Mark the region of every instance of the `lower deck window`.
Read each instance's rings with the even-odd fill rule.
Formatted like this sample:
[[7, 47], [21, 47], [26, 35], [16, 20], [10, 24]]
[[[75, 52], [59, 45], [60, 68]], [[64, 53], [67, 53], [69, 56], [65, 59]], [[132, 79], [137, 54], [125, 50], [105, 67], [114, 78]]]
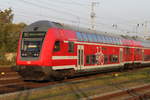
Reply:
[[104, 55], [104, 64], [107, 64], [108, 62], [108, 56], [106, 55]]
[[150, 59], [150, 55], [145, 55], [144, 58], [145, 61], [149, 61]]
[[87, 56], [86, 57], [86, 64], [90, 64], [90, 55], [89, 55]]
[[74, 42], [69, 42], [68, 45], [68, 52], [72, 52], [73, 54], [74, 50]]
[[87, 55], [86, 58], [86, 64], [96, 64], [97, 63], [96, 59], [96, 55]]
[[91, 55], [91, 64], [96, 64], [96, 55]]
[[116, 55], [111, 55], [110, 58], [110, 62], [115, 63], [119, 62], [118, 61], [118, 56]]

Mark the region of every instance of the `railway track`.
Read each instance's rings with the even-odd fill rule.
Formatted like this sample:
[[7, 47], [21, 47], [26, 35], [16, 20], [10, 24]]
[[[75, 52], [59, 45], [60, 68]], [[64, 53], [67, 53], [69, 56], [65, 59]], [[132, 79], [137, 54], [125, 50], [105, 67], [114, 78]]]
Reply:
[[[39, 82], [27, 81], [23, 81], [20, 75], [9, 67], [0, 67], [0, 94], [5, 94], [18, 91], [31, 89], [38, 88], [50, 85], [54, 85], [54, 84], [66, 82], [71, 81], [83, 79], [86, 77], [82, 77], [73, 79], [63, 80], [63, 81], [47, 82]], [[88, 78], [92, 77], [93, 76], [88, 76]]]
[[150, 100], [150, 84], [146, 84], [148, 85], [143, 85], [135, 87], [129, 88], [124, 89], [124, 88], [121, 89], [117, 91], [115, 91], [108, 93], [100, 95], [94, 96], [93, 95], [92, 100]]
[[[108, 74], [111, 75], [118, 73], [118, 74], [122, 72], [116, 72], [104, 73], [92, 75], [85, 76], [73, 78], [71, 79], [67, 79], [62, 81], [48, 82], [37, 82], [29, 81], [27, 82], [22, 80], [22, 79], [17, 72], [13, 71], [10, 67], [6, 68], [1, 68], [0, 66], [0, 74], [1, 72], [0, 79], [0, 94], [7, 94], [7, 93], [19, 91], [31, 89], [43, 87], [47, 86], [52, 85], [68, 82], [78, 81], [87, 79], [88, 80], [92, 79], [96, 77], [104, 76]], [[140, 69], [135, 69], [137, 70], [127, 70], [130, 72], [134, 71], [138, 71]]]
[[9, 67], [0, 67], [0, 94], [4, 94], [12, 92], [16, 92], [17, 91], [31, 89], [40, 87], [45, 86], [49, 85], [47, 84], [49, 83], [42, 83], [44, 84], [35, 82], [29, 82], [29, 81], [27, 82], [23, 81], [21, 77], [18, 73], [14, 71]]

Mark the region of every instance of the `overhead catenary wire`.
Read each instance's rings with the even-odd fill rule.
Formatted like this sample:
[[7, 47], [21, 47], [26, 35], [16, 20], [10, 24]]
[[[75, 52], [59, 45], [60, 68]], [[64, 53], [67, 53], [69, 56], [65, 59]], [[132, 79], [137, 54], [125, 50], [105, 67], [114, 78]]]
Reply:
[[44, 6], [38, 3], [34, 3], [29, 1], [23, 0], [19, 1], [21, 0], [18, 1], [28, 4], [29, 4], [38, 8], [45, 9], [46, 10], [50, 10], [54, 12], [59, 12], [63, 14], [64, 15], [69, 14], [67, 15], [77, 16], [77, 15], [70, 12], [67, 12], [63, 11], [50, 7]]
[[[43, 14], [45, 15], [41, 14], [34, 14], [40, 17], [44, 16], [42, 17], [46, 18], [46, 16], [50, 18], [51, 16], [52, 19], [56, 18], [54, 19], [65, 20], [67, 19], [69, 23], [70, 20], [70, 22], [77, 23], [75, 24], [79, 23], [79, 19], [80, 20], [80, 24], [85, 24], [83, 25], [88, 24], [89, 24], [87, 20], [90, 20], [83, 17], [78, 16], [74, 17], [77, 19], [75, 21], [71, 19], [69, 20], [68, 19], [69, 18], [59, 18], [58, 16], [52, 17], [52, 16], [48, 14]], [[31, 6], [38, 7], [36, 8], [41, 8], [45, 10], [53, 10], [53, 8], [45, 6], [41, 4], [37, 3], [38, 4], [31, 2], [31, 3], [28, 1], [29, 2], [25, 4], [31, 4]], [[112, 29], [112, 26], [109, 24], [104, 23], [100, 22], [96, 22], [95, 24], [97, 24], [95, 25], [101, 27], [102, 25]], [[61, 11], [57, 9], [55, 9], [55, 12], [59, 13], [60, 11], [62, 15], [63, 13], [63, 16], [67, 14], [67, 12], [69, 16], [72, 15], [70, 16], [74, 16], [74, 13], [71, 13], [67, 11], [68, 12], [64, 11]], [[127, 29], [119, 29], [119, 28], [118, 26], [117, 30], [124, 31]], [[25, 1], [26, 2], [26, 0], [23, 0], [20, 2]]]
[[[37, 3], [30, 2], [23, 0], [22, 1], [22, 2], [33, 5], [34, 6], [38, 7], [42, 7], [48, 10], [49, 9], [54, 10], [60, 12], [64, 14], [65, 13], [71, 14], [73, 16], [79, 17], [75, 15], [71, 13], [58, 10], [48, 7], [36, 4]], [[105, 25], [107, 24], [100, 23], [99, 24]], [[86, 18], [78, 17], [81, 19], [81, 18], [84, 19]], [[87, 20], [88, 20], [88, 19], [87, 18]]]
[[[71, 0], [66, 0], [68, 1], [64, 0], [66, 1], [62, 0], [59, 0], [57, 1], [65, 4], [75, 5], [80, 6], [91, 6], [85, 3], [84, 4], [80, 2], [81, 3]], [[57, 0], [55, 0], [55, 1], [56, 1]]]
[[[37, 0], [40, 1], [41, 1], [44, 6], [46, 6], [50, 7], [48, 6], [56, 8], [61, 8], [61, 10], [66, 10], [62, 12], [67, 12], [65, 11], [69, 12], [68, 11], [73, 14], [76, 14], [74, 13], [79, 14], [79, 11], [83, 13], [81, 14], [89, 14], [89, 12], [85, 12], [85, 9], [89, 8], [86, 6], [82, 7], [82, 9], [78, 9], [79, 7], [79, 5], [72, 4], [72, 5], [64, 3], [61, 3], [57, 1], [53, 1], [49, 2], [50, 1]], [[61, 6], [64, 5], [66, 6]], [[36, 0], [35, 2], [37, 2]], [[80, 5], [80, 7], [81, 7], [81, 6]], [[83, 12], [83, 10], [84, 10], [84, 11]]]

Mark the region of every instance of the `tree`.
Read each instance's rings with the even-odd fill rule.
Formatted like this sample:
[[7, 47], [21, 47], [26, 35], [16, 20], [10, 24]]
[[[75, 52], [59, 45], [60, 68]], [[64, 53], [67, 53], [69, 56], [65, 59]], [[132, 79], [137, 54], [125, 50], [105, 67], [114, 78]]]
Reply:
[[1, 24], [3, 24], [12, 23], [13, 19], [14, 14], [13, 16], [11, 8], [7, 9], [6, 9], [3, 11], [0, 10], [0, 20]]
[[15, 24], [13, 22], [13, 18], [14, 14], [13, 14], [11, 9], [10, 8], [8, 9], [3, 10], [5, 11], [0, 11], [0, 52], [15, 52], [17, 47], [17, 42], [19, 38], [19, 34], [21, 31], [21, 30], [27, 25], [23, 23]]

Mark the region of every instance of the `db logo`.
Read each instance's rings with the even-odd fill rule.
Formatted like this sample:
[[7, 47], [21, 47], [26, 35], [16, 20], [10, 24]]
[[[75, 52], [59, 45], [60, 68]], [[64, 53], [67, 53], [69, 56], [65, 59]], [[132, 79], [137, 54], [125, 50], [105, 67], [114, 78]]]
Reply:
[[31, 62], [29, 61], [27, 61], [27, 64], [31, 64]]
[[101, 51], [97, 53], [96, 52], [96, 56], [97, 64], [103, 65], [104, 63], [104, 55]]

